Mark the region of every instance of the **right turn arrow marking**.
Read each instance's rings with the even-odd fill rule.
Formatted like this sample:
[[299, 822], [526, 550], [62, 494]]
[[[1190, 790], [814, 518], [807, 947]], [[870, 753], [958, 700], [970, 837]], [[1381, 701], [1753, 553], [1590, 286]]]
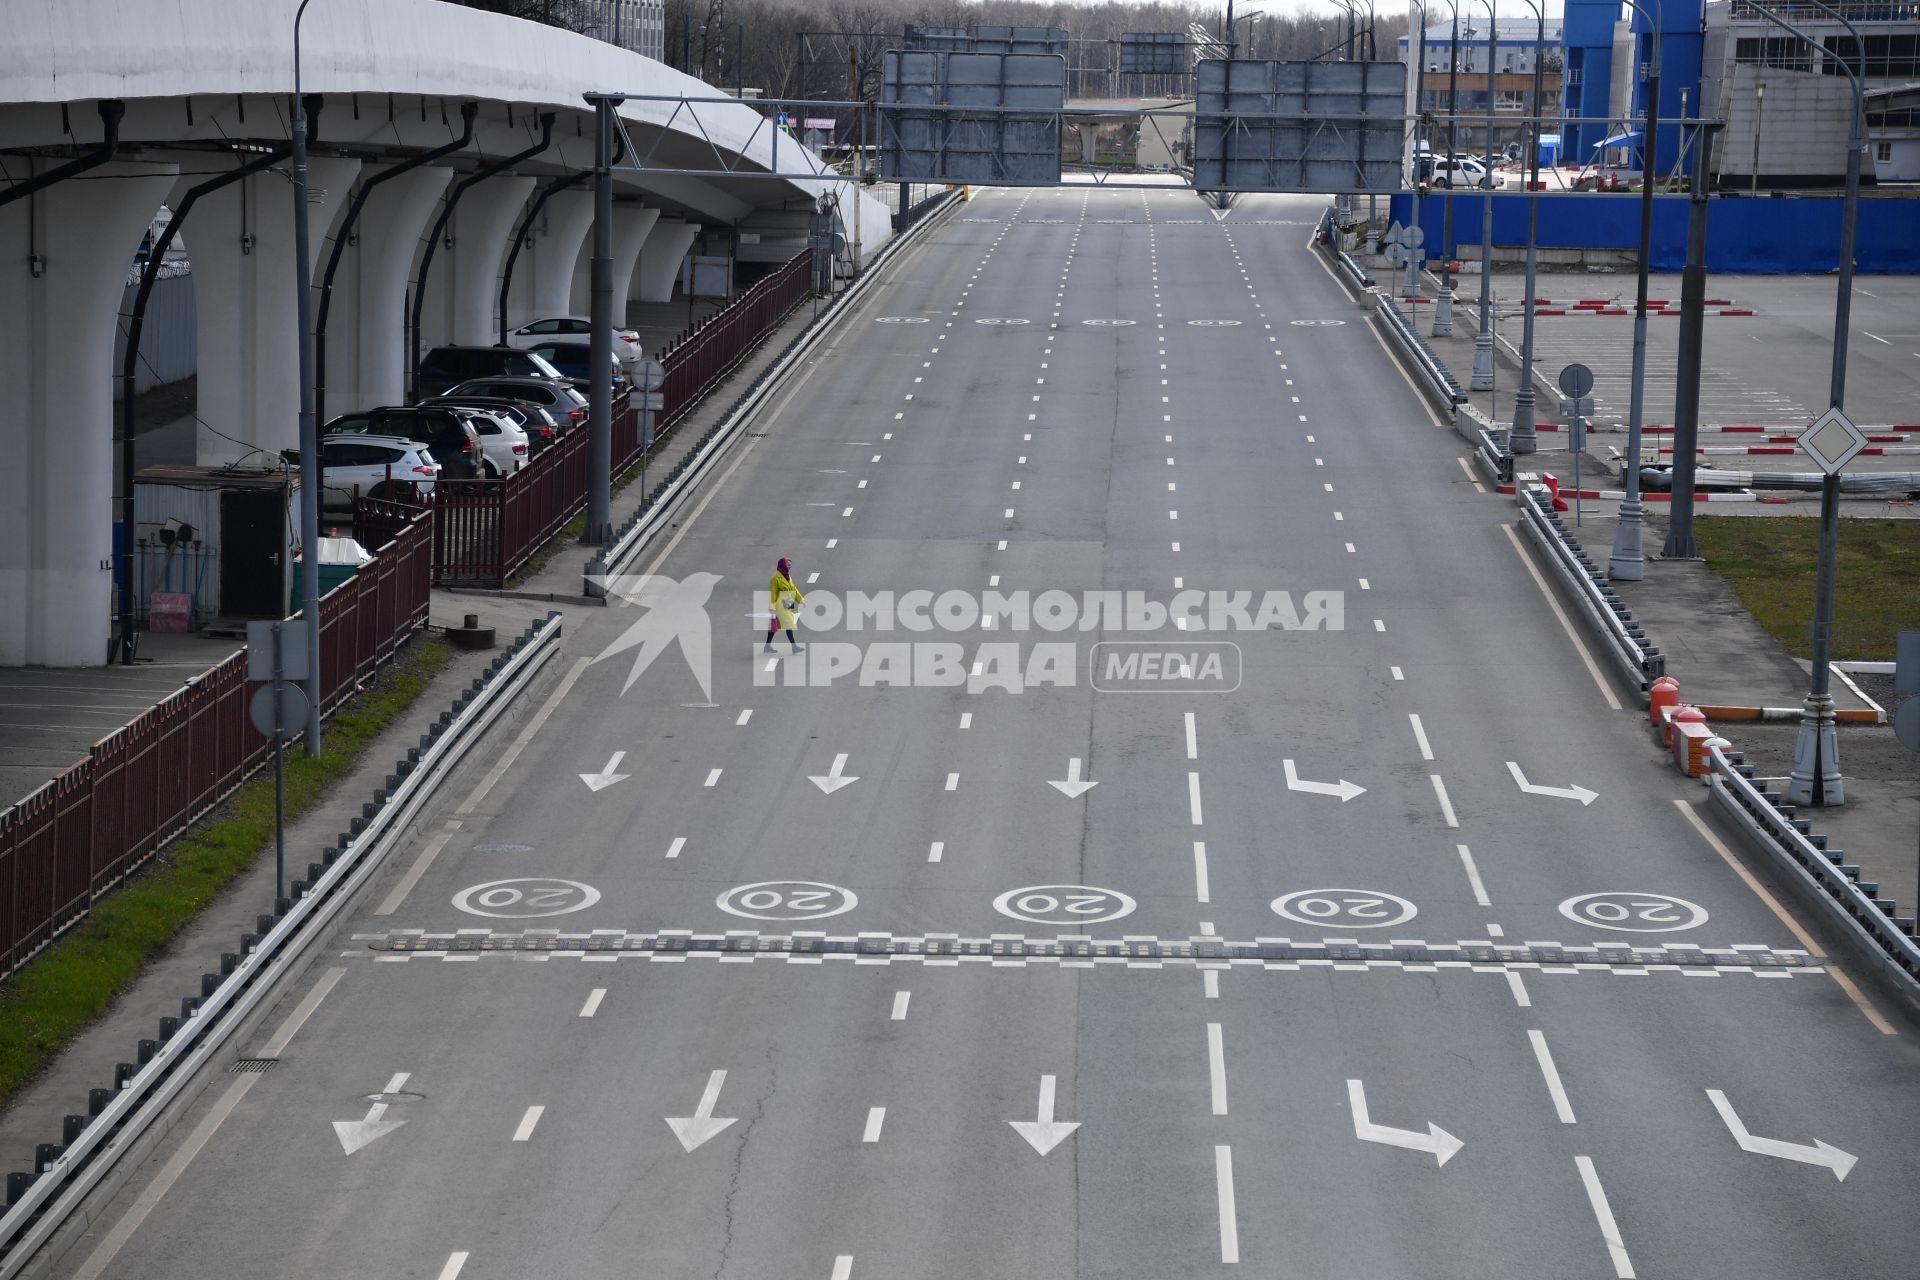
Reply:
[[1431, 1153], [1436, 1157], [1438, 1166], [1442, 1166], [1464, 1146], [1463, 1142], [1430, 1121], [1426, 1132], [1393, 1128], [1372, 1123], [1369, 1118], [1362, 1080], [1348, 1079], [1347, 1086], [1356, 1137], [1360, 1140]]
[[1818, 1140], [1809, 1145], [1792, 1143], [1783, 1140], [1754, 1137], [1748, 1131], [1721, 1090], [1705, 1089], [1707, 1096], [1743, 1151], [1830, 1168], [1838, 1181], [1843, 1181], [1857, 1161], [1858, 1157]]
[[1336, 784], [1303, 780], [1298, 777], [1293, 759], [1284, 759], [1283, 764], [1286, 782], [1289, 790], [1299, 791], [1317, 794], [1338, 796], [1343, 803], [1365, 792], [1365, 788], [1341, 778]]
[[1577, 785], [1570, 787], [1557, 787], [1530, 783], [1526, 778], [1519, 763], [1509, 761], [1507, 765], [1516, 783], [1524, 793], [1578, 800], [1584, 806], [1590, 805], [1597, 798], [1598, 793]]
[[727, 1074], [725, 1070], [714, 1070], [711, 1074], [700, 1101], [693, 1116], [677, 1118], [667, 1117], [666, 1121], [680, 1141], [685, 1151], [690, 1153], [734, 1123], [737, 1118], [716, 1118], [712, 1113]]

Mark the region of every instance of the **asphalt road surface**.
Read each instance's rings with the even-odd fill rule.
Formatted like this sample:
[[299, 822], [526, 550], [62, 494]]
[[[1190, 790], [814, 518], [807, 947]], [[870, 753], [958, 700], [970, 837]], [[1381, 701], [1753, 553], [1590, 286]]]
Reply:
[[[805, 371], [650, 566], [706, 608], [614, 607], [573, 618], [553, 696], [523, 708], [512, 754], [480, 761], [269, 1023], [273, 1071], [224, 1078], [103, 1218], [76, 1274], [160, 1280], [229, 1276], [904, 1278], [1185, 1277], [1230, 1266], [1268, 1277], [1896, 1279], [1916, 1273], [1920, 1028], [1883, 998], [1846, 984], [1693, 819], [1703, 793], [1663, 767], [1523, 561], [1507, 507], [1481, 494], [1361, 316], [1304, 246], [1320, 201], [1249, 198], [1218, 220], [1188, 192], [983, 191], [912, 249]], [[762, 652], [768, 573], [784, 554], [809, 598], [802, 655]], [[1185, 592], [1223, 593], [1224, 613], [1129, 629]], [[899, 592], [896, 616], [830, 617], [853, 593]], [[988, 628], [968, 612], [990, 592], [1032, 594]], [[711, 697], [699, 684], [700, 617], [711, 627]], [[956, 594], [917, 613], [907, 591]]]

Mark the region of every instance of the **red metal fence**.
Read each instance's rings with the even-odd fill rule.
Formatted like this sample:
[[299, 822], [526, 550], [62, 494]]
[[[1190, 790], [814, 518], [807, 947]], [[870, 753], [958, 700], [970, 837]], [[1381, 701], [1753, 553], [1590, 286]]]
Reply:
[[[55, 936], [85, 916], [93, 902], [234, 789], [268, 754], [269, 744], [247, 722], [247, 654], [241, 650], [93, 746], [87, 757], [0, 815], [0, 978], [9, 974]], [[321, 600], [323, 708], [338, 704], [427, 619], [433, 546], [431, 527], [424, 518], [408, 519], [370, 564]]]
[[811, 293], [812, 249], [807, 249], [755, 284], [746, 292], [660, 356], [665, 367], [665, 407], [656, 420], [662, 432], [691, 409], [709, 389], [736, 366], [768, 332]]

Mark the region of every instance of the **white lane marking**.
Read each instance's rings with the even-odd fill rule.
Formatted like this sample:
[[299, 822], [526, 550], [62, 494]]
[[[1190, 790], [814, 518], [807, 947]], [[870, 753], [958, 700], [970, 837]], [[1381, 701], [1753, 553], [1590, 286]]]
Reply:
[[669, 859], [677, 859], [687, 843], [686, 836], [673, 838], [665, 857]]
[[607, 988], [595, 988], [589, 994], [578, 1015], [582, 1018], [590, 1018], [595, 1015], [606, 994]]
[[1459, 824], [1443, 781], [1440, 775], [1435, 774], [1430, 776], [1437, 797], [1447, 824], [1451, 828], [1457, 828]]
[[1171, 551], [1178, 553], [1181, 549], [1181, 544], [1177, 541], [1171, 542]]
[[885, 1107], [871, 1107], [868, 1113], [862, 1139], [863, 1143], [875, 1143], [879, 1141], [886, 1111]]
[[1474, 860], [1468, 846], [1460, 843], [1457, 848], [1478, 906], [1490, 906], [1491, 904]]
[[947, 774], [944, 790], [951, 792], [957, 790], [960, 775], [956, 772]]
[[375, 911], [376, 916], [392, 915], [410, 892], [414, 888], [455, 833], [452, 828], [437, 833], [429, 839], [402, 879]]
[[[810, 573], [807, 579], [807, 583], [811, 585], [817, 582], [819, 577], [819, 571], [815, 571]], [[862, 480], [862, 487], [864, 487], [865, 482]]]
[[1348, 554], [1356, 553], [1356, 548], [1355, 544], [1349, 542], [1345, 544], [1345, 549]]
[[748, 723], [752, 715], [752, 709], [743, 709], [740, 713], [736, 721], [736, 726], [743, 726]]
[[911, 991], [903, 990], [895, 993], [892, 1005], [890, 1020], [897, 1021], [902, 1021], [906, 1019], [911, 995]]
[[1195, 826], [1203, 825], [1199, 773], [1191, 771], [1188, 774], [1188, 785], [1191, 823]]
[[1220, 1023], [1208, 1023], [1207, 1031], [1211, 1106], [1213, 1115], [1224, 1116], [1228, 1114], [1228, 1110], [1222, 1027]]
[[1204, 996], [1208, 999], [1219, 999], [1219, 971], [1215, 969], [1207, 969], [1202, 971]]
[[534, 1105], [528, 1107], [513, 1135], [512, 1141], [525, 1142], [529, 1140], [544, 1111], [544, 1105]]
[[1405, 677], [1402, 670], [1399, 666], [1392, 666], [1390, 669], [1391, 676], [1396, 681], [1403, 681]]
[[724, 769], [720, 768], [714, 768], [709, 773], [704, 783], [705, 787], [714, 787], [722, 775]]
[[990, 575], [989, 582], [989, 587], [999, 587], [1000, 575], [995, 575]]
[[1536, 586], [1548, 603], [1565, 634], [1573, 644], [1592, 679], [1599, 688], [1610, 709], [1620, 711], [1623, 705], [1602, 674], [1590, 653], [1517, 535], [1512, 526], [1503, 524], [1501, 527], [1516, 553], [1522, 560]]
[[1504, 928], [1497, 923], [1489, 922], [1485, 927], [1488, 933], [1489, 938], [1496, 939], [1504, 937]]
[[1196, 898], [1200, 904], [1210, 903], [1210, 894], [1209, 875], [1205, 842], [1195, 841], [1193, 845], [1196, 885]]
[[437, 1280], [457, 1280], [469, 1256], [468, 1251], [453, 1251], [449, 1256], [438, 1276]]
[[944, 842], [940, 841], [931, 842], [928, 858], [928, 863], [938, 863], [942, 861], [944, 852]]
[[1531, 1007], [1531, 1000], [1520, 973], [1512, 969], [1507, 969], [1504, 974], [1511, 992], [1516, 1002], [1519, 1007]]
[[1187, 711], [1184, 715], [1184, 722], [1187, 759], [1197, 759], [1197, 739], [1195, 714]]
[[1336, 522], [1344, 522], [1344, 514], [1340, 511], [1334, 511], [1333, 516]]
[[842, 514], [842, 518], [850, 517], [853, 512], [853, 508], [849, 506], [843, 509]]
[[[188, 1137], [76, 1273], [78, 1280], [98, 1280], [156, 1207], [264, 1073], [248, 1073], [232, 1083]], [[345, 968], [333, 968], [326, 971], [262, 1049], [260, 1057], [277, 1057], [345, 974]]]
[[830, 1280], [850, 1280], [853, 1255], [838, 1255], [835, 1260]]
[[1373, 619], [1375, 632], [1384, 633], [1386, 629], [1385, 624], [1383, 619]]
[[961, 714], [959, 727], [964, 730], [971, 727], [972, 717], [972, 713], [969, 712]]
[[1528, 1033], [1536, 1060], [1554, 1104], [1557, 1117], [1563, 1124], [1575, 1124], [1576, 1120], [1562, 1082], [1542, 1032], [1531, 1028]]
[[1239, 1250], [1231, 1149], [1229, 1145], [1215, 1145], [1216, 1185], [1219, 1207], [1219, 1222], [1222, 1264], [1235, 1264], [1239, 1263]]
[[1357, 580], [1359, 585], [1362, 590], [1370, 590], [1370, 582], [1368, 578], [1362, 577]]
[[1594, 1215], [1608, 1248], [1617, 1280], [1635, 1280], [1636, 1275], [1613, 1214], [1590, 1157], [1580, 1154], [1574, 1157]]
[[834, 549], [837, 545], [838, 540], [837, 537], [828, 539], [825, 545], [827, 549]]
[[997, 549], [1003, 551], [1007, 549], [1008, 541], [1003, 539], [998, 541]]
[[1434, 754], [1431, 748], [1419, 714], [1410, 714], [1409, 719], [1419, 749], [1423, 759], [1429, 761], [1434, 760]]

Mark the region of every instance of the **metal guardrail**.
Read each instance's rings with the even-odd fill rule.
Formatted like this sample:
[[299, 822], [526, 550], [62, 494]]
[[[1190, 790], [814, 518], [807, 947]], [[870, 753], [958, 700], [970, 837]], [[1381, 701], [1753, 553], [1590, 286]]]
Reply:
[[[863, 275], [790, 343], [786, 351], [754, 379], [719, 422], [709, 429], [696, 449], [682, 459], [619, 528], [612, 542], [594, 555], [584, 567], [584, 594], [604, 598], [606, 590], [594, 579], [619, 572], [660, 529], [683, 496], [688, 493], [785, 376], [805, 356], [838, 319], [879, 277], [878, 269], [931, 222], [923, 219], [893, 238], [872, 261]], [[957, 189], [945, 193], [940, 209], [950, 207], [959, 194]]]
[[1770, 852], [1781, 867], [1827, 909], [1828, 918], [1864, 947], [1890, 981], [1912, 998], [1920, 999], [1920, 946], [1914, 938], [1914, 919], [1894, 916], [1898, 904], [1878, 897], [1878, 883], [1860, 881], [1860, 868], [1846, 864], [1841, 851], [1827, 848], [1825, 836], [1815, 835], [1782, 799], [1751, 781], [1752, 768], [1740, 761], [1721, 740], [1705, 744], [1710, 763], [1709, 784], [1715, 797], [1753, 839]]
[[1475, 461], [1496, 485], [1511, 485], [1515, 483], [1515, 472], [1514, 457], [1507, 444], [1485, 429], [1478, 429], [1476, 433]]
[[8, 1176], [8, 1205], [0, 1221], [0, 1280], [17, 1276], [122, 1157], [127, 1156], [159, 1114], [258, 1007], [278, 997], [277, 981], [304, 960], [304, 945], [349, 905], [355, 891], [379, 868], [381, 847], [407, 824], [482, 731], [504, 710], [511, 694], [557, 650], [561, 616], [554, 612], [530, 628], [466, 690], [407, 754], [336, 845], [324, 850], [322, 862], [309, 864], [308, 879], [292, 882], [292, 901], [284, 915], [259, 917], [259, 932], [242, 937], [239, 952], [221, 957], [221, 973], [203, 975], [200, 995], [183, 998], [180, 1018], [161, 1018], [158, 1039], [140, 1042], [139, 1064], [122, 1064], [113, 1089], [93, 1089], [91, 1116], [66, 1116], [62, 1145], [43, 1144], [34, 1173]]
[[1412, 360], [1421, 377], [1422, 389], [1436, 405], [1452, 416], [1467, 399], [1466, 393], [1427, 342], [1392, 305], [1391, 296], [1380, 295], [1385, 305], [1376, 305], [1374, 317]]
[[1665, 673], [1665, 656], [1653, 645], [1618, 595], [1608, 585], [1603, 570], [1593, 562], [1550, 505], [1543, 505], [1538, 492], [1529, 491], [1519, 494], [1522, 530], [1540, 547], [1553, 570], [1591, 624], [1606, 642], [1606, 651], [1644, 697], [1652, 681]]

